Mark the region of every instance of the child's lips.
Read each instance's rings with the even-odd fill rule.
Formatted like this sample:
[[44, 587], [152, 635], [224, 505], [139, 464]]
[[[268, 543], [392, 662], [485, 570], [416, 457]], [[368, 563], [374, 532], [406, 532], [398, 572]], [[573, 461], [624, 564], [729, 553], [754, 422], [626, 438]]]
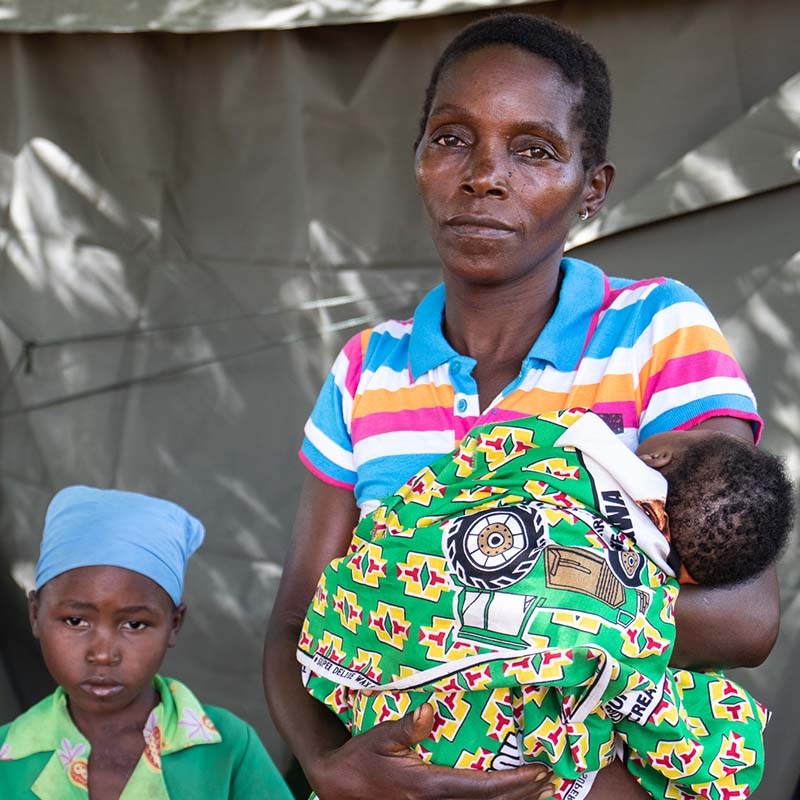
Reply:
[[86, 693], [99, 698], [109, 697], [118, 694], [124, 690], [124, 686], [116, 681], [107, 679], [89, 679], [81, 684], [80, 687]]

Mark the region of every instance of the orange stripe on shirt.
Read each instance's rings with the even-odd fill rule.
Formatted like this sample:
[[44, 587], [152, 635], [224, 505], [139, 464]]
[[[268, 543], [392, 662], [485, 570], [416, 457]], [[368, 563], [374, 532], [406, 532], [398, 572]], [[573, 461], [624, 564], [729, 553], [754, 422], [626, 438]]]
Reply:
[[433, 386], [429, 384], [423, 384], [394, 390], [380, 389], [370, 390], [359, 396], [353, 408], [353, 419], [366, 416], [373, 413], [416, 410], [422, 408], [446, 406], [452, 406], [454, 399], [454, 392], [451, 386]]

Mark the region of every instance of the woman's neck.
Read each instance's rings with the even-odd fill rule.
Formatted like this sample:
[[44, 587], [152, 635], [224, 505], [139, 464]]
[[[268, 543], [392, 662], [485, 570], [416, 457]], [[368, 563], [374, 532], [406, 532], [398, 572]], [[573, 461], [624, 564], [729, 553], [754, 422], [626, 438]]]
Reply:
[[477, 362], [471, 374], [477, 385], [480, 411], [484, 412], [496, 398], [520, 373], [523, 362], [552, 315], [557, 304], [560, 285], [560, 270], [555, 269], [551, 274], [530, 276], [526, 281], [510, 286], [465, 286], [446, 279], [446, 302], [443, 328], [445, 336], [456, 351], [472, 358]]
[[450, 344], [457, 352], [475, 359], [480, 364], [488, 361], [498, 364], [515, 364], [518, 369], [554, 312], [558, 299], [560, 284], [560, 270], [550, 274], [530, 276], [524, 283], [502, 286], [469, 286], [445, 279], [446, 287], [446, 302], [444, 324], [444, 333]]

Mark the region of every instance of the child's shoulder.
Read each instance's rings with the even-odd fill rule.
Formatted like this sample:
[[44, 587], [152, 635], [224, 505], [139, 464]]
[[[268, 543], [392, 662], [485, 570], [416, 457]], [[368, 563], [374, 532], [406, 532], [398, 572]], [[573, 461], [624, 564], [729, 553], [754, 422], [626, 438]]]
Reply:
[[257, 733], [251, 725], [226, 708], [202, 703], [187, 685], [175, 679], [157, 676], [156, 685], [162, 696], [162, 703], [172, 706], [173, 724], [175, 728], [172, 732], [173, 737], [181, 735], [187, 737], [187, 747], [198, 743], [207, 744], [222, 744], [222, 749], [230, 753], [247, 750], [267, 753]]
[[42, 710], [53, 705], [52, 694], [12, 720], [0, 726], [0, 785], [4, 791], [2, 795], [4, 800], [35, 800], [35, 796], [30, 788], [51, 758], [56, 745], [52, 740], [52, 733], [44, 729], [42, 723]]
[[[173, 757], [184, 761], [191, 769], [176, 772], [174, 776], [166, 776], [170, 766], [165, 762], [165, 780], [180, 779], [181, 786], [189, 793], [185, 796], [199, 796], [200, 791], [208, 792], [203, 796], [226, 797], [232, 800], [247, 800], [258, 797], [268, 797], [272, 800], [292, 800], [292, 796], [281, 775], [265, 748], [256, 730], [248, 723], [226, 708], [201, 703], [200, 707], [203, 713], [202, 725], [207, 733], [215, 732], [219, 738], [212, 748], [190, 747]], [[174, 696], [191, 691], [184, 685], [179, 683], [180, 689], [175, 688], [176, 680], [166, 679]], [[199, 779], [202, 784], [193, 795], [189, 788], [189, 782]]]
[[222, 707], [211, 705], [203, 704], [203, 709], [220, 734], [224, 738], [237, 737], [258, 736], [251, 725], [231, 711]]
[[13, 731], [13, 739], [21, 736], [27, 740], [33, 736], [38, 739], [43, 737], [43, 720], [51, 714], [56, 696], [55, 691], [45, 697], [13, 719], [0, 726], [0, 761], [8, 759], [7, 752], [9, 748], [7, 742]]

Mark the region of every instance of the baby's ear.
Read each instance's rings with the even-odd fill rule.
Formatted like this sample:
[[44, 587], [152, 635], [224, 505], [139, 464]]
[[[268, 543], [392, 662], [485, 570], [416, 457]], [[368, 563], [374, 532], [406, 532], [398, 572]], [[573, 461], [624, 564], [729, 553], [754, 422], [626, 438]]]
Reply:
[[30, 590], [27, 595], [29, 620], [33, 635], [36, 639], [40, 639], [39, 624], [39, 617], [40, 603], [38, 593], [34, 590]]
[[664, 447], [659, 447], [647, 452], [638, 453], [639, 458], [649, 466], [654, 469], [661, 470], [673, 461], [674, 453], [670, 448]]
[[168, 647], [174, 647], [177, 641], [177, 638], [185, 618], [186, 610], [186, 604], [180, 603], [173, 611], [171, 622], [171, 628], [168, 643]]

